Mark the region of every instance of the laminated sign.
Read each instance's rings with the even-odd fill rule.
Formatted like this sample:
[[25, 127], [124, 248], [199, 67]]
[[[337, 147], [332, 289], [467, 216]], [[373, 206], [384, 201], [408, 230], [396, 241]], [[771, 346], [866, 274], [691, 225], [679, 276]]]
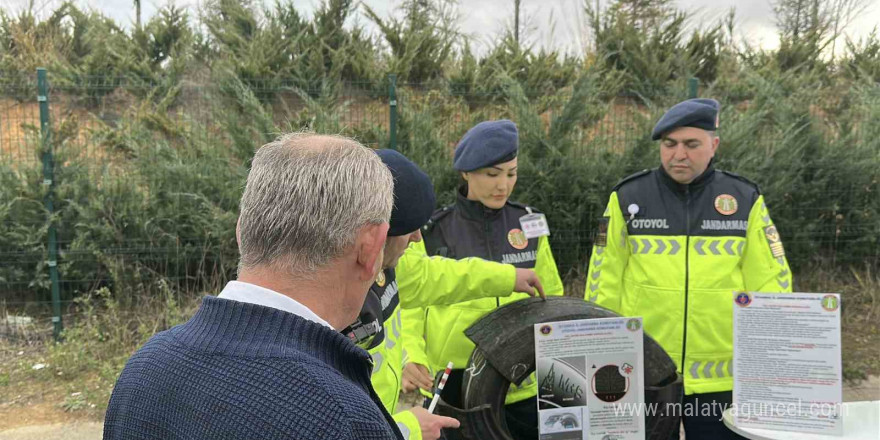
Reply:
[[589, 438], [612, 438], [621, 440], [645, 438], [644, 404], [643, 343], [642, 319], [628, 318], [587, 319], [535, 324], [536, 371], [538, 383], [538, 407], [540, 440], [583, 440]]
[[840, 298], [838, 294], [774, 293], [737, 292], [733, 294], [734, 340], [734, 376], [732, 416], [734, 424], [738, 427], [837, 435], [843, 434], [841, 355], [840, 312]]

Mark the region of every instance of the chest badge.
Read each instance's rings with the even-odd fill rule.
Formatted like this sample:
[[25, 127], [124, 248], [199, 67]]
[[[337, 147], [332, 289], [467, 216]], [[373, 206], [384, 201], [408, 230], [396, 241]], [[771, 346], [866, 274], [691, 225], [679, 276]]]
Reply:
[[738, 208], [738, 203], [735, 197], [731, 195], [727, 194], [721, 194], [715, 198], [714, 202], [714, 206], [717, 212], [723, 215], [731, 215], [737, 212]]
[[525, 249], [528, 245], [528, 240], [525, 235], [523, 231], [517, 228], [515, 228], [510, 230], [507, 237], [510, 245], [516, 249], [520, 250]]
[[386, 278], [384, 272], [385, 271], [380, 271], [380, 272], [375, 281], [376, 283], [380, 288], [385, 287], [386, 282]]

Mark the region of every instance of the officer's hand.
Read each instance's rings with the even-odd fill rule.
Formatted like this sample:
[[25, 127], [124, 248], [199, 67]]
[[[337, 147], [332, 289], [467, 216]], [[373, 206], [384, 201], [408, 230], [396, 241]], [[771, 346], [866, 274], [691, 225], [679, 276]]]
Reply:
[[407, 363], [404, 368], [402, 378], [402, 387], [404, 392], [408, 393], [420, 388], [430, 392], [433, 387], [433, 381], [427, 368], [423, 365], [412, 363]]
[[516, 279], [514, 289], [514, 291], [528, 294], [533, 297], [537, 294], [542, 298], [546, 298], [543, 288], [537, 275], [534, 270], [517, 268], [516, 271]]
[[416, 407], [409, 410], [416, 416], [421, 430], [423, 440], [435, 440], [440, 438], [442, 428], [459, 428], [460, 422], [453, 418], [431, 414], [425, 409], [420, 407]]

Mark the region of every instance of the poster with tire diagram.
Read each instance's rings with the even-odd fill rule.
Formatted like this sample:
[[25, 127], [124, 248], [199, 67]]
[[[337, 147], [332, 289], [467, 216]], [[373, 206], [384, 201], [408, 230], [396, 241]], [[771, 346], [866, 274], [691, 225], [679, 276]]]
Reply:
[[539, 440], [582, 440], [591, 439], [614, 440], [643, 440], [645, 436], [644, 413], [643, 336], [642, 318], [620, 318], [589, 319], [535, 324], [536, 371], [538, 383]]

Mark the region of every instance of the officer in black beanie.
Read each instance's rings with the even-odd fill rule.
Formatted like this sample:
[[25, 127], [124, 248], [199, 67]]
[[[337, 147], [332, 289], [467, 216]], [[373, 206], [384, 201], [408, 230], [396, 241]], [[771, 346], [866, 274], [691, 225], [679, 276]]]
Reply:
[[429, 177], [417, 166], [402, 154], [394, 150], [382, 149], [376, 152], [389, 169], [395, 181], [394, 192], [394, 204], [392, 211], [385, 252], [385, 268], [393, 268], [409, 243], [421, 240], [420, 230], [430, 218], [435, 208], [436, 199], [433, 187]]

